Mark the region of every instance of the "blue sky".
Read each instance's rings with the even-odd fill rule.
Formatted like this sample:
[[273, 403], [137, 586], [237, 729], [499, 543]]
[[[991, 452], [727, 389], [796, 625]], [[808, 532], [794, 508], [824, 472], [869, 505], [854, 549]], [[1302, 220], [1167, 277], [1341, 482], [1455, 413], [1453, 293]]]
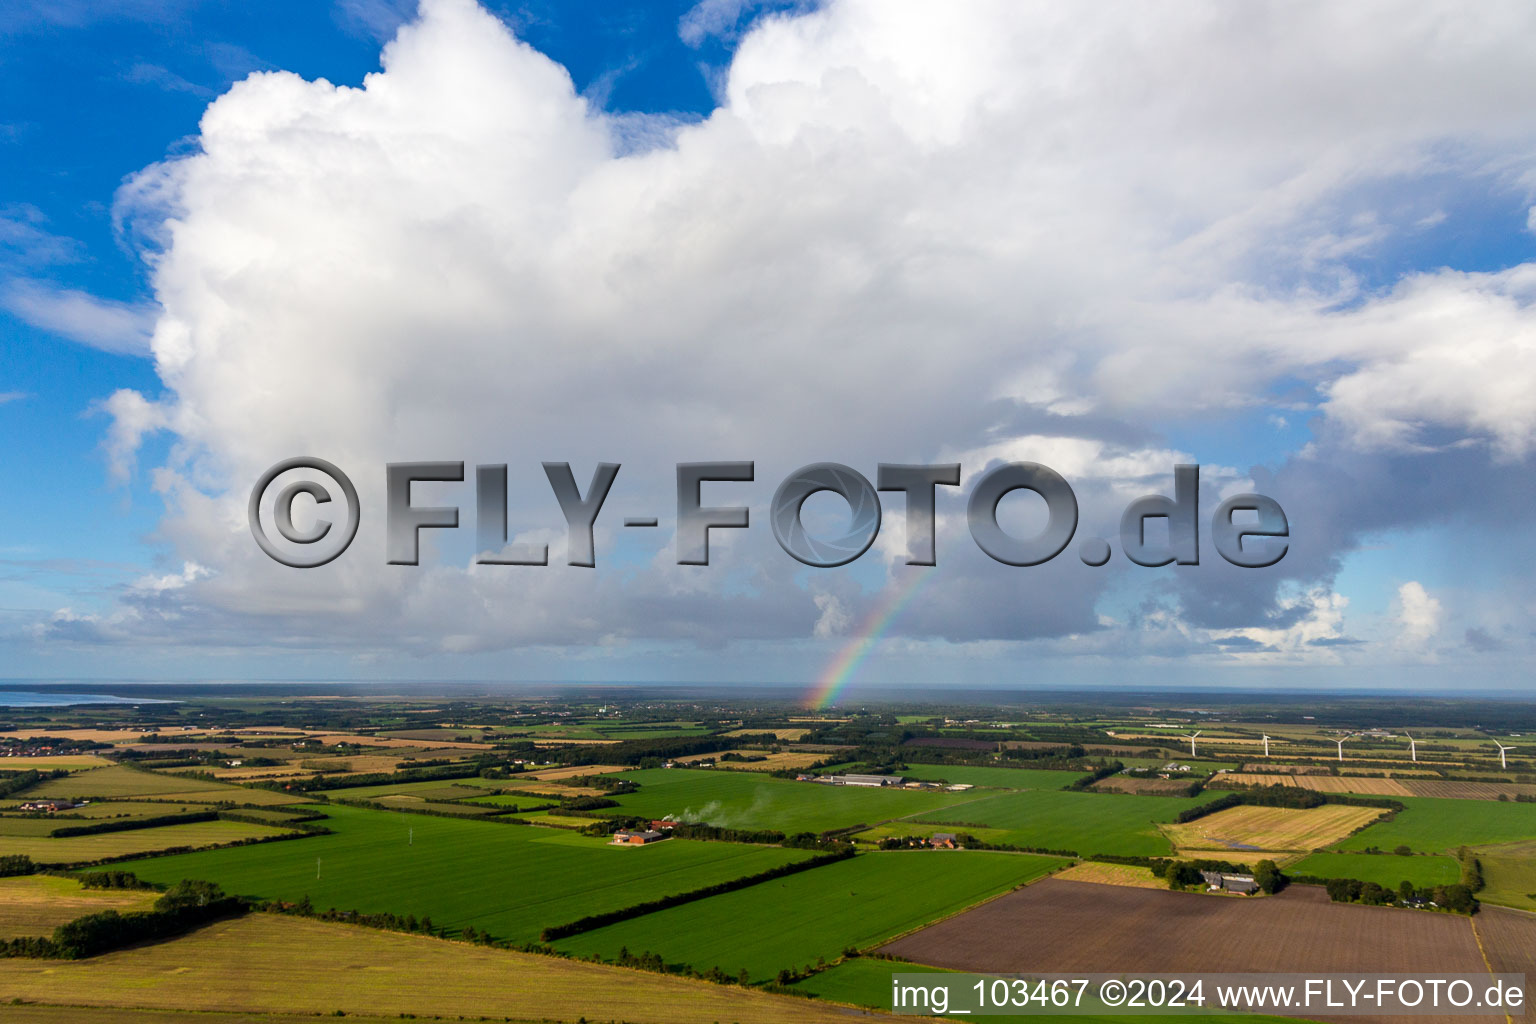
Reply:
[[[146, 266], [113, 223], [113, 196], [128, 175], [188, 147], [208, 102], [251, 72], [282, 68], [352, 86], [379, 67], [379, 48], [411, 11], [408, 2], [277, 2], [258, 6], [171, 2], [121, 5], [115, 15], [106, 5], [21, 3], [0, 18], [0, 72], [6, 83], [0, 103], [0, 143], [6, 150], [3, 203], [16, 232], [4, 235], [5, 276], [39, 279], [111, 302], [136, 305], [152, 301]], [[159, 382], [148, 359], [101, 352], [0, 308], [4, 355], [0, 410], [9, 443], [0, 454], [0, 472], [36, 493], [0, 504], [1, 594], [0, 607], [13, 612], [66, 604], [93, 608], [107, 598], [106, 588], [127, 582], [154, 567], [160, 503], [146, 474], [110, 481], [101, 445], [107, 421], [96, 405], [118, 388], [155, 391]], [[579, 90], [592, 90], [610, 109], [704, 115], [714, 106], [709, 75], [729, 58], [728, 41], [712, 35], [689, 47], [679, 36], [679, 21], [692, 4], [529, 4], [497, 9], [526, 39], [567, 66]], [[152, 439], [140, 458], [148, 465], [163, 457], [165, 445]]]
[[[1497, 397], [1501, 377], [1464, 381], [1437, 323], [1468, 324], [1468, 363], [1524, 373], [1532, 321], [1521, 268], [1536, 259], [1529, 161], [1517, 94], [1496, 87], [1523, 57], [1493, 16], [1430, 100], [1342, 113], [1324, 96], [1217, 88], [1150, 60], [1147, 108], [1064, 63], [1055, 79], [1082, 111], [1057, 123], [1016, 93], [1034, 79], [1030, 43], [1062, 26], [1027, 26], [1003, 7], [953, 27], [956, 39], [1008, 39], [972, 62], [926, 31], [922, 9], [707, 2], [489, 5], [490, 16], [567, 72], [588, 113], [548, 131], [548, 161], [482, 136], [455, 140], [456, 153], [508, 168], [506, 180], [461, 181], [452, 159], [401, 164], [359, 185], [376, 223], [402, 201], [510, 211], [485, 237], [438, 210], [433, 231], [461, 231], [422, 272], [406, 243], [379, 266], [409, 276], [495, 252], [533, 275], [608, 266], [591, 293], [558, 306], [546, 287], [444, 328], [470, 382], [501, 366], [549, 366], [548, 388], [593, 365], [603, 380], [644, 380], [653, 398], [576, 441], [534, 398], [509, 400], [511, 446], [488, 396], [444, 420], [450, 458], [620, 458], [653, 505], [670, 463], [704, 456], [676, 439], [730, 437], [720, 457], [761, 459], [757, 504], [787, 467], [820, 459], [987, 462], [1032, 443], [1066, 454], [1077, 441], [1132, 468], [1095, 474], [1083, 492], [1097, 497], [1168, 485], [1151, 466], [1189, 456], [1211, 469], [1208, 495], [1255, 480], [1297, 495], [1298, 557], [1268, 579], [1117, 572], [1109, 582], [1028, 583], [966, 553], [902, 617], [866, 669], [873, 679], [1006, 681], [1024, 657], [1050, 666], [1052, 680], [1349, 681], [1384, 673], [1499, 687], [1525, 674], [1532, 590], [1514, 568], [1529, 551], [1527, 396]], [[371, 304], [346, 281], [310, 296], [300, 255], [291, 281], [203, 296], [240, 258], [185, 236], [167, 249], [161, 188], [187, 225], [222, 223], [253, 247], [316, 244], [257, 214], [253, 179], [291, 169], [295, 217], [357, 127], [309, 93], [263, 93], [247, 76], [281, 70], [355, 100], [414, 4], [358, 1], [240, 5], [142, 0], [103, 10], [85, 3], [15, 4], [0, 16], [0, 340], [0, 474], [0, 647], [15, 677], [422, 677], [814, 679], [895, 576], [887, 555], [824, 575], [788, 566], [763, 527], [734, 547], [745, 561], [707, 582], [723, 601], [707, 617], [686, 578], [658, 580], [671, 537], [613, 539], [597, 592], [560, 579], [544, 606], [573, 602], [563, 625], [442, 625], [401, 640], [405, 609], [446, 583], [423, 571], [388, 608], [370, 604], [379, 582], [339, 573], [317, 590], [359, 605], [309, 632], [273, 610], [305, 603], [231, 532], [212, 540], [187, 503], [240, 507], [248, 461], [292, 455], [294, 445], [416, 459], [399, 438], [374, 450], [277, 405], [271, 415], [300, 422], [267, 452], [218, 423], [218, 407], [265, 408], [218, 377], [268, 329], [327, 339], [332, 311], [263, 321], [282, 302], [334, 295], [362, 323]], [[559, 99], [539, 60], [477, 43], [476, 12], [449, 2], [387, 74], [414, 103], [391, 114], [408, 134], [459, 51], [485, 82], [442, 109], [444, 123], [481, 101], [515, 112]], [[815, 393], [863, 409], [864, 433], [807, 415], [775, 441], [753, 411], [723, 422], [693, 386], [726, 349], [765, 385], [793, 406], [805, 383], [760, 369], [814, 358], [844, 368]], [[1410, 24], [1381, 53], [1325, 69], [1363, 96], [1401, 94], [1429, 57]], [[422, 379], [417, 341], [327, 350], [331, 370], [389, 384]], [[939, 389], [911, 436], [846, 368], [869, 366], [898, 394], [904, 365], [926, 367]], [[1274, 27], [1273, 64], [1251, 74], [1301, 82], [1316, 23]], [[1169, 54], [1225, 30], [1234, 55], [1254, 34], [1168, 19]], [[679, 322], [618, 351], [602, 335], [672, 312]], [[955, 357], [930, 365], [905, 333], [928, 323]], [[1385, 512], [1366, 511], [1338, 480], [1374, 480]], [[298, 110], [314, 120], [315, 146], [270, 127]], [[1022, 301], [1002, 271], [1036, 274], [1040, 295]], [[1117, 41], [1088, 33], [1083, 52], [1114, 64]], [[1482, 87], [1509, 100], [1476, 125], [1454, 105], [1486, 112]], [[1029, 149], [1056, 124], [1069, 158]], [[246, 159], [229, 124], [270, 139]], [[666, 261], [698, 253], [676, 295]], [[448, 564], [468, 561], [462, 536], [433, 551]], [[566, 206], [595, 211], [550, 228], [541, 218]], [[1209, 189], [1192, 188], [1180, 160], [1213, 172]], [[1135, 133], [1166, 121], [1169, 153]], [[535, 494], [513, 517], [549, 526]], [[373, 407], [357, 420], [394, 425], [393, 408]], [[137, 426], [111, 398], [142, 397]], [[1339, 40], [1370, 29], [1340, 14]], [[184, 328], [193, 354], [182, 364], [172, 339]], [[1034, 603], [1056, 585], [1081, 599]], [[442, 396], [419, 401], [429, 419], [446, 409]], [[425, 115], [417, 148], [440, 143]], [[537, 254], [584, 247], [579, 263]], [[432, 317], [426, 298], [399, 315]], [[227, 121], [202, 124], [216, 100]]]

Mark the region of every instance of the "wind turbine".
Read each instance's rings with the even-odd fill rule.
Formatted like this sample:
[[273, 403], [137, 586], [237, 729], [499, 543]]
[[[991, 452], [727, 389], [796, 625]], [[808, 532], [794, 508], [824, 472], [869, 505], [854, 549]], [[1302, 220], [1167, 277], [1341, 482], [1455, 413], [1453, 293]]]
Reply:
[[1416, 740], [1404, 731], [1404, 735], [1408, 737], [1410, 741], [1410, 748], [1411, 758], [1413, 762], [1417, 763], [1416, 746]]
[[1513, 748], [1511, 747], [1507, 747], [1494, 740], [1495, 745], [1499, 750], [1501, 762], [1501, 768], [1507, 768], [1506, 756], [1506, 751]]
[[1266, 735], [1261, 736], [1264, 744], [1264, 755], [1267, 759], [1270, 755], [1269, 744], [1270, 737]]
[[1345, 740], [1352, 738], [1355, 734], [1347, 734], [1337, 739], [1338, 751], [1338, 759], [1341, 763], [1344, 760], [1342, 747]]
[[1196, 755], [1196, 749], [1195, 738], [1202, 733], [1198, 730], [1189, 736], [1191, 747], [1191, 756], [1193, 759]]

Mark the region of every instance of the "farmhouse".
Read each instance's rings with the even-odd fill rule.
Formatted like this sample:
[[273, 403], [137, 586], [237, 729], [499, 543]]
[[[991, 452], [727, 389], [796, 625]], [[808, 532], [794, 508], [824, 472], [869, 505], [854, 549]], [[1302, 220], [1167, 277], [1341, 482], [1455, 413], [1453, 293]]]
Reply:
[[930, 845], [935, 848], [949, 849], [953, 849], [957, 848], [957, 838], [955, 834], [951, 833], [934, 833], [930, 839]]
[[816, 781], [834, 785], [843, 785], [873, 787], [900, 786], [903, 781], [903, 777], [894, 775], [871, 775], [852, 774], [848, 775], [835, 775], [819, 777]]
[[42, 800], [22, 803], [19, 809], [23, 811], [45, 811], [50, 813], [74, 808], [79, 805], [69, 801], [59, 800]]
[[639, 830], [628, 829], [615, 832], [612, 841], [616, 845], [644, 845], [667, 838], [664, 832], [652, 830]]
[[1249, 875], [1231, 874], [1213, 871], [1202, 871], [1201, 874], [1207, 886], [1208, 891], [1223, 891], [1244, 894], [1250, 894], [1258, 891], [1258, 886], [1253, 876]]
[[656, 832], [669, 831], [677, 826], [678, 821], [667, 819], [653, 819], [651, 822], [651, 830]]

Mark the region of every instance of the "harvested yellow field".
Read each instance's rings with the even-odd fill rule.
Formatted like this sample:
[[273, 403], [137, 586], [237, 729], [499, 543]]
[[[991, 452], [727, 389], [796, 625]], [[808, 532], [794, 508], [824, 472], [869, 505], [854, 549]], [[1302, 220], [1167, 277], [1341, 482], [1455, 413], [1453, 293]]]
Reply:
[[16, 999], [43, 1004], [238, 1012], [245, 1014], [327, 1014], [479, 1018], [539, 1020], [624, 1020], [640, 1024], [713, 1024], [722, 1020], [749, 1024], [831, 1024], [849, 1019], [847, 1008], [689, 979], [312, 920], [257, 914], [216, 924], [174, 941], [119, 951], [84, 961], [0, 960], [0, 1004]]
[[42, 756], [20, 756], [0, 758], [0, 770], [7, 771], [48, 770], [61, 769], [76, 770], [106, 766], [112, 762], [96, 755], [88, 754], [62, 754]]
[[181, 800], [197, 803], [229, 802], [236, 804], [274, 805], [294, 802], [294, 797], [265, 790], [247, 789], [230, 785], [136, 769], [125, 765], [113, 765], [77, 773], [66, 778], [45, 781], [16, 796], [26, 799], [41, 798], [141, 798], [159, 800]]
[[[372, 736], [349, 733], [323, 732], [309, 732], [302, 737], [309, 744], [317, 744], [331, 746], [341, 743], [365, 747], [396, 748], [419, 748], [424, 745], [422, 740], [398, 738], [387, 736]], [[431, 745], [439, 748], [461, 750], [476, 750], [480, 751], [492, 749], [488, 743], [432, 740]]]
[[518, 774], [515, 779], [528, 779], [538, 781], [552, 781], [581, 776], [607, 774], [633, 770], [632, 766], [612, 765], [579, 765], [540, 770]]
[[[731, 770], [754, 771], [799, 770], [826, 759], [826, 754], [806, 751], [784, 751], [766, 754], [766, 760], [746, 762], [722, 762], [717, 766]], [[758, 756], [765, 756], [760, 752], [745, 752]]]
[[[776, 753], [766, 753], [761, 750], [739, 749], [735, 750], [692, 755], [675, 758], [676, 763], [689, 764], [715, 758], [717, 768], [742, 771], [768, 771], [786, 769], [802, 769], [826, 758], [826, 754], [807, 751], [788, 751]], [[744, 757], [761, 757], [765, 760], [739, 761], [727, 761], [719, 760], [725, 753], [734, 753]]]
[[771, 733], [780, 741], [797, 741], [813, 731], [807, 728], [782, 728], [778, 729], [742, 728], [729, 731], [721, 734], [727, 737], [734, 737], [746, 735], [760, 735]]
[[148, 909], [160, 894], [154, 891], [85, 889], [75, 879], [42, 875], [0, 878], [0, 940], [22, 937], [50, 935], [57, 926], [85, 915], [108, 910], [123, 912]]
[[1133, 866], [1084, 861], [1057, 873], [1051, 877], [1063, 880], [1143, 888], [1165, 889], [1168, 885], [1165, 881], [1154, 876], [1148, 868]]
[[139, 737], [152, 734], [157, 730], [150, 729], [131, 729], [22, 729], [0, 732], [0, 738], [31, 739], [47, 736], [88, 742], [107, 743], [111, 744], [137, 741]]
[[1162, 829], [1179, 850], [1264, 851], [1304, 851], [1322, 848], [1347, 836], [1386, 813], [1381, 809], [1327, 803], [1320, 807], [1305, 809], [1250, 806], [1235, 807], [1183, 824], [1162, 825]]
[[[581, 796], [605, 796], [606, 792], [595, 787], [566, 785], [557, 783], [535, 782], [529, 783], [515, 777], [506, 781], [506, 788], [511, 791], [555, 798]], [[488, 794], [495, 791], [487, 790]]]

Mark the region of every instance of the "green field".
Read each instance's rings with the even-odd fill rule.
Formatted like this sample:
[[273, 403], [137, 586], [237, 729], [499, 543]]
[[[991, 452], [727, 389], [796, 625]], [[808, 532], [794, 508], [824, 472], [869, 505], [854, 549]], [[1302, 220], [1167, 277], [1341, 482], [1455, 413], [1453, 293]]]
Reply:
[[64, 838], [49, 838], [34, 836], [0, 836], [0, 855], [23, 854], [40, 864], [70, 864], [112, 857], [129, 856], [182, 847], [194, 848], [229, 843], [243, 839], [286, 834], [292, 830], [232, 821], [208, 821]]
[[[944, 969], [897, 961], [859, 958], [845, 961], [794, 984], [794, 988], [828, 1000], [886, 1010], [892, 1007], [892, 975], [896, 973], [911, 974], [939, 974], [956, 973]], [[1074, 1014], [1069, 1016], [1039, 1013], [1027, 1015], [988, 1015], [986, 1020], [1000, 1024], [1043, 1024], [1049, 1020], [1068, 1021], [1077, 1024], [1130, 1024], [1137, 1021], [1145, 1021], [1146, 1017]], [[1278, 1024], [1291, 1019], [1245, 1014], [1191, 1014], [1210, 1024]]]
[[1486, 887], [1476, 894], [1480, 901], [1528, 910], [1536, 910], [1536, 841], [1498, 845], [1478, 849], [1474, 851], [1481, 864]]
[[1213, 791], [1189, 798], [1054, 791], [1025, 791], [974, 798], [959, 806], [920, 816], [922, 823], [952, 824], [948, 831], [967, 832], [964, 822], [1006, 831], [1006, 838], [988, 840], [1012, 845], [1044, 849], [1076, 851], [1080, 855], [1107, 854], [1157, 856], [1172, 853], [1172, 847], [1155, 825], [1171, 821], [1183, 809], [1221, 797]]
[[974, 794], [882, 788], [854, 787], [771, 778], [759, 774], [698, 769], [655, 769], [620, 774], [641, 784], [639, 792], [617, 797], [624, 813], [653, 818], [674, 817], [728, 828], [777, 830], [789, 834], [826, 831], [863, 823], [871, 825], [890, 819], [921, 814], [974, 798]]
[[1407, 807], [1391, 820], [1376, 824], [1336, 844], [1339, 850], [1361, 850], [1371, 845], [1387, 851], [1404, 844], [1417, 852], [1433, 853], [1453, 850], [1462, 845], [1478, 845], [1536, 839], [1536, 803], [1530, 803], [1402, 797], [1393, 797]]
[[245, 848], [155, 858], [122, 865], [147, 880], [168, 883], [184, 878], [211, 880], [233, 893], [296, 901], [308, 894], [317, 907], [426, 916], [453, 932], [470, 925], [518, 942], [534, 941], [543, 927], [753, 874], [809, 856], [804, 852], [771, 847], [672, 840], [645, 847], [621, 848], [565, 830], [425, 816], [332, 805], [325, 823], [335, 834]]
[[1087, 774], [1080, 772], [1014, 768], [945, 765], [909, 764], [903, 775], [917, 780], [943, 780], [953, 784], [967, 784], [975, 786], [1008, 789], [1061, 789]]
[[1354, 878], [1396, 889], [1405, 878], [1419, 888], [1458, 883], [1461, 873], [1460, 863], [1455, 859], [1447, 856], [1399, 856], [1391, 854], [1373, 855], [1341, 853], [1317, 853], [1285, 868], [1287, 873], [1332, 878]]
[[904, 962], [879, 959], [856, 958], [845, 961], [793, 984], [796, 990], [812, 994], [822, 999], [879, 1009], [890, 1010], [892, 1006], [892, 974], [897, 973], [958, 973], [946, 969]]
[[1028, 882], [1065, 863], [1057, 858], [993, 852], [903, 851], [869, 853], [763, 884], [637, 918], [559, 941], [556, 947], [575, 954], [615, 958], [622, 948], [659, 953], [668, 963], [688, 963], [701, 970], [714, 966], [734, 975], [745, 967], [755, 980], [772, 979], [781, 968], [803, 968], [822, 957], [830, 961], [850, 946], [864, 949]]
[[[902, 819], [852, 834], [850, 838], [859, 843], [877, 844], [887, 838], [907, 839], [913, 837], [929, 838], [936, 833], [953, 833], [958, 830], [952, 826], [920, 823]], [[1010, 842], [1011, 833], [1007, 830], [976, 827], [968, 827], [962, 831], [981, 843], [1006, 844]]]

